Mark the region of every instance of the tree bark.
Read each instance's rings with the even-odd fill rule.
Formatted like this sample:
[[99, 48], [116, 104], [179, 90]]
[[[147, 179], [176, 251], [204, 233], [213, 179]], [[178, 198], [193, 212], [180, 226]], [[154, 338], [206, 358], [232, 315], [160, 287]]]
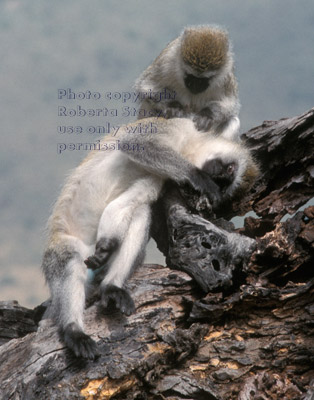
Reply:
[[[87, 332], [97, 341], [102, 355], [94, 362], [75, 359], [60, 341], [55, 326], [35, 332], [42, 309], [29, 310], [18, 308], [17, 304], [0, 303], [0, 394], [1, 399], [27, 400], [40, 399], [135, 399], [139, 400], [208, 399], [244, 400], [259, 399], [299, 399], [310, 400], [314, 398], [314, 341], [313, 337], [314, 329], [314, 206], [298, 211], [314, 194], [313, 136], [314, 128], [314, 108], [301, 116], [273, 122], [267, 121], [243, 135], [260, 165], [261, 175], [253, 190], [243, 199], [232, 202], [220, 212], [225, 217], [242, 215], [254, 208], [258, 218], [246, 218], [244, 227], [236, 233], [230, 233], [226, 225], [213, 227], [198, 216], [189, 216], [178, 206], [180, 216], [172, 221], [187, 221], [178, 227], [179, 233], [186, 232], [187, 223], [199, 238], [200, 226], [206, 226], [201, 231], [207, 246], [196, 240], [193, 251], [200, 246], [208, 250], [206, 231], [218, 228], [217, 238], [226, 233], [226, 243], [231, 243], [234, 237], [240, 238], [231, 252], [231, 261], [225, 265], [217, 244], [214, 255], [219, 262], [219, 273], [226, 273], [226, 282], [231, 279], [231, 284], [218, 284], [211, 286], [211, 281], [202, 282], [202, 264], [190, 264], [194, 257], [190, 247], [185, 249], [185, 268], [190, 268], [189, 275], [183, 272], [155, 265], [146, 265], [138, 269], [127, 285], [136, 304], [136, 313], [128, 317], [109, 311], [105, 314], [99, 310], [97, 302], [86, 309], [84, 318]], [[245, 250], [249, 249], [253, 242], [255, 249], [250, 258]], [[240, 251], [241, 267], [234, 260]], [[279, 222], [287, 214], [295, 214], [283, 222]], [[205, 267], [214, 259], [210, 258], [204, 263]], [[180, 265], [171, 265], [180, 269]]]

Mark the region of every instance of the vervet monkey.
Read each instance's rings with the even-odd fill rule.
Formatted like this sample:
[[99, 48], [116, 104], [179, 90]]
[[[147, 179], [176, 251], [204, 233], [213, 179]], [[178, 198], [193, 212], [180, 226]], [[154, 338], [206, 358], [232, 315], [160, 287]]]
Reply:
[[208, 26], [197, 26], [184, 29], [180, 36], [171, 42], [142, 74], [135, 83], [135, 89], [139, 92], [139, 96], [143, 99], [140, 108], [139, 117], [160, 116], [165, 118], [186, 117], [193, 120], [198, 130], [203, 131], [211, 131], [216, 134], [220, 134], [229, 139], [238, 140], [240, 122], [238, 117], [240, 106], [238, 95], [237, 83], [234, 73], [233, 56], [227, 32], [221, 28]]
[[[166, 179], [171, 179], [179, 184], [189, 184], [201, 194], [206, 194], [213, 207], [217, 206], [226, 195], [230, 196], [245, 180], [245, 175], [253, 162], [248, 151], [241, 145], [225, 139], [197, 131], [192, 121], [184, 118], [166, 120], [160, 118], [146, 120], [156, 125], [156, 133], [149, 134], [140, 130], [132, 129], [134, 133], [130, 134], [130, 127], [135, 128], [142, 122], [136, 122], [121, 128], [117, 136], [106, 137], [69, 176], [57, 201], [48, 223], [48, 243], [44, 254], [42, 267], [51, 292], [51, 304], [43, 318], [53, 318], [58, 325], [63, 340], [76, 356], [93, 359], [98, 355], [97, 345], [91, 337], [84, 333], [83, 322], [83, 314], [88, 286], [88, 275], [86, 265], [94, 269], [103, 266], [102, 279], [99, 285], [102, 305], [106, 307], [112, 301], [119, 310], [127, 315], [131, 314], [135, 308], [133, 300], [123, 286], [127, 278], [135, 267], [142, 263], [149, 234], [151, 215], [151, 205], [157, 198]], [[202, 168], [207, 166], [211, 171], [211, 162], [216, 159], [231, 161], [232, 178], [222, 190]]]

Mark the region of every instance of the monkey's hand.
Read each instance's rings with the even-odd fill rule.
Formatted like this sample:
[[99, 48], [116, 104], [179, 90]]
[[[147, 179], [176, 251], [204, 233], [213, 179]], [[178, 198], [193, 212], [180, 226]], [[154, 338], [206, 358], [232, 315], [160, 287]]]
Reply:
[[108, 306], [112, 304], [124, 314], [128, 316], [135, 312], [135, 305], [133, 300], [128, 292], [124, 289], [118, 287], [114, 285], [108, 285], [101, 289], [103, 294], [101, 294], [102, 302], [103, 307], [107, 308]]
[[182, 105], [182, 104], [177, 101], [171, 100], [173, 101], [168, 101], [163, 104], [163, 112], [162, 116], [167, 119], [174, 118], [179, 118], [186, 117], [186, 111]]
[[211, 204], [213, 208], [216, 208], [222, 200], [222, 195], [221, 191], [219, 187], [213, 180], [210, 175], [200, 169], [195, 167], [190, 174], [190, 180], [189, 182], [192, 187], [202, 195], [206, 195]]
[[155, 101], [157, 100], [149, 99], [145, 99], [147, 100], [143, 103], [145, 106], [145, 103], [149, 104], [149, 107], [155, 116], [162, 117], [168, 119], [175, 118], [179, 118], [186, 117], [187, 111], [183, 105], [179, 102], [175, 100], [167, 100], [160, 102]]
[[229, 111], [224, 109], [222, 102], [217, 101], [213, 101], [210, 103], [210, 107], [203, 108], [199, 113], [193, 115], [192, 119], [197, 129], [197, 130], [206, 132], [212, 129], [216, 133], [220, 134], [227, 129], [231, 131], [229, 135], [224, 137], [236, 138], [237, 136], [236, 132], [239, 130], [239, 120], [236, 115]]
[[89, 268], [93, 270], [95, 270], [105, 265], [112, 253], [114, 252], [118, 245], [118, 240], [114, 239], [101, 238], [96, 244], [96, 250], [94, 255], [87, 258], [84, 262], [87, 266]]
[[198, 114], [194, 114], [192, 115], [192, 119], [197, 129], [197, 130], [205, 132], [209, 131], [213, 125], [213, 113], [210, 108], [203, 108]]
[[180, 193], [189, 209], [193, 211], [197, 211], [198, 213], [202, 213], [206, 212], [207, 214], [211, 214], [213, 210], [212, 211], [212, 206], [206, 195], [200, 195], [199, 192], [198, 192], [191, 188], [191, 186], [186, 184], [187, 185], [180, 186], [178, 187]]
[[199, 212], [204, 212], [211, 213], [212, 211], [212, 206], [209, 201], [207, 197], [208, 196], [202, 195], [202, 197], [201, 195], [196, 203], [196, 210]]

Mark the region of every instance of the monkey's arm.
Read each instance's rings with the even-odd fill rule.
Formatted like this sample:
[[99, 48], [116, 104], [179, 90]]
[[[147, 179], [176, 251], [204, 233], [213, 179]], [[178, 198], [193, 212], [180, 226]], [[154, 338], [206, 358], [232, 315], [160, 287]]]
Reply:
[[225, 98], [220, 101], [212, 101], [206, 104], [206, 106], [199, 113], [192, 116], [192, 119], [196, 126], [198, 130], [203, 131], [207, 131], [211, 129], [225, 137], [232, 140], [237, 139], [239, 134], [240, 122], [238, 116], [239, 109], [239, 105], [237, 99]]
[[[163, 133], [157, 134], [132, 133], [132, 142], [137, 144], [138, 148], [135, 152], [132, 146], [121, 146], [124, 153], [135, 163], [151, 173], [159, 176], [164, 179], [171, 179], [180, 184], [188, 183], [190, 185], [201, 194], [206, 193], [214, 207], [220, 202], [221, 198], [220, 190], [218, 186], [207, 173], [196, 167], [185, 159], [177, 152], [170, 147], [170, 143], [166, 146], [167, 141], [162, 140]], [[124, 144], [129, 143], [131, 134], [123, 133], [119, 138]]]
[[[175, 118], [186, 118], [190, 114], [184, 106], [178, 101], [171, 99], [165, 99], [162, 101], [157, 101], [153, 99], [145, 99], [141, 104], [141, 110], [145, 110], [146, 114], [153, 116], [160, 117], [168, 119]], [[147, 115], [139, 116], [139, 119], [147, 117]]]

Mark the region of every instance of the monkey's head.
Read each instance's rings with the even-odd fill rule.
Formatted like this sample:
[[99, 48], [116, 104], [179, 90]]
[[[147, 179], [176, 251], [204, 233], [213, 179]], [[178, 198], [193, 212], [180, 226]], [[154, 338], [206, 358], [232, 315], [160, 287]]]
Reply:
[[209, 174], [213, 180], [219, 187], [223, 194], [230, 186], [234, 182], [238, 172], [239, 167], [239, 163], [236, 159], [232, 160], [225, 160], [219, 157], [206, 161], [203, 166], [202, 170]]
[[195, 136], [191, 142], [190, 147], [187, 151], [187, 156], [197, 168], [201, 169], [208, 174], [219, 187], [224, 198], [227, 199], [235, 196], [242, 195], [250, 189], [259, 173], [259, 169], [253, 158], [249, 149], [241, 142], [237, 142], [207, 132], [198, 134], [200, 135], [199, 141], [195, 141]]
[[226, 199], [233, 197], [242, 197], [253, 185], [259, 173], [259, 170], [250, 153], [244, 146], [235, 146], [233, 148], [234, 154], [219, 154], [214, 158], [207, 160], [202, 166], [202, 170], [209, 174], [215, 183], [219, 186], [223, 198]]
[[[209, 175], [219, 188], [222, 196], [222, 202], [218, 205], [218, 209], [224, 206], [226, 201], [230, 201], [231, 198], [236, 199], [243, 197], [253, 184], [259, 172], [258, 168], [254, 161], [246, 149], [242, 148], [242, 154], [229, 155], [223, 154], [213, 158], [209, 159], [202, 164], [201, 169]], [[212, 218], [217, 209], [212, 206], [206, 194], [201, 195], [188, 185], [179, 186], [179, 191], [186, 204], [191, 211], [196, 212], [205, 218]]]
[[210, 27], [196, 27], [185, 29], [182, 35], [181, 42], [181, 56], [183, 61], [184, 75], [184, 83], [187, 89], [193, 94], [199, 94], [206, 90], [209, 86], [212, 79], [221, 71], [228, 61], [229, 47], [229, 41], [227, 33], [222, 29]]
[[[240, 165], [236, 159], [228, 160], [218, 157], [206, 161], [202, 166], [202, 171], [206, 172], [219, 188], [223, 199], [226, 197], [226, 193], [234, 183]], [[186, 204], [192, 211], [195, 210], [205, 218], [210, 216], [213, 212], [213, 208], [206, 195], [202, 195], [194, 190], [188, 185], [182, 185], [179, 189], [181, 195], [184, 199]]]

